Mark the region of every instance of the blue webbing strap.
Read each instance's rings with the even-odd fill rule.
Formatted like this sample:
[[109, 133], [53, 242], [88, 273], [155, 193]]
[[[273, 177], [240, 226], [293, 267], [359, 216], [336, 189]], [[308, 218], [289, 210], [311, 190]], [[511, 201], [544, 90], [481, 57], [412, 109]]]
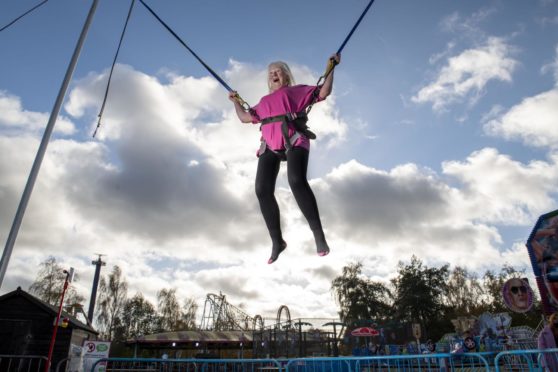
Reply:
[[362, 13], [357, 21], [343, 42], [339, 49], [338, 48], [337, 54], [340, 54], [341, 52], [344, 48], [346, 44], [366, 14], [371, 6], [375, 0], [371, 0], [365, 9]]
[[143, 0], [139, 0], [154, 17], [174, 36], [193, 56], [206, 68], [208, 72], [224, 86], [230, 93], [233, 89], [228, 86], [223, 80], [223, 79], [216, 74], [194, 51], [165, 23]]

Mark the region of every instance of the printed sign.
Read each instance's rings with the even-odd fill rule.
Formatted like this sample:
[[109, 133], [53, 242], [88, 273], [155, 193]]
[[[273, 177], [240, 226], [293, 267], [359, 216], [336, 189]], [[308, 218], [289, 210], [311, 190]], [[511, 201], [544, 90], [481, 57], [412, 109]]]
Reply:
[[528, 239], [526, 244], [537, 283], [543, 306], [543, 310], [545, 314], [550, 314], [558, 310], [558, 210], [540, 216]]
[[[86, 340], [83, 345], [84, 351], [83, 359], [84, 363], [84, 371], [91, 371], [93, 366], [98, 360], [103, 359], [109, 357], [110, 341], [90, 341]], [[106, 372], [106, 362], [101, 362], [96, 365], [94, 372]]]

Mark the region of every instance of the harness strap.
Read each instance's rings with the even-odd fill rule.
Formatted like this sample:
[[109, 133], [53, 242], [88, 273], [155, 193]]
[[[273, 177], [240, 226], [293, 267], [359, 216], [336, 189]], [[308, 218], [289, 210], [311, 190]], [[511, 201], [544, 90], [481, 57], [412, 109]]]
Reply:
[[[287, 151], [291, 149], [296, 140], [302, 135], [303, 135], [310, 139], [315, 139], [316, 135], [308, 129], [307, 123], [308, 119], [307, 115], [305, 111], [303, 111], [296, 113], [289, 113], [281, 115], [265, 118], [260, 121], [262, 126], [270, 123], [277, 122], [281, 122], [281, 130], [283, 137], [285, 141], [285, 147]], [[293, 123], [296, 132], [293, 136], [289, 137], [288, 132], [288, 122]]]
[[271, 117], [266, 118], [261, 120], [261, 124], [264, 125], [269, 123], [272, 122], [284, 121], [285, 120], [289, 122], [293, 122], [294, 121], [298, 118], [307, 120], [307, 116], [305, 111], [300, 111], [302, 112], [294, 113], [288, 113], [283, 115], [279, 115]]

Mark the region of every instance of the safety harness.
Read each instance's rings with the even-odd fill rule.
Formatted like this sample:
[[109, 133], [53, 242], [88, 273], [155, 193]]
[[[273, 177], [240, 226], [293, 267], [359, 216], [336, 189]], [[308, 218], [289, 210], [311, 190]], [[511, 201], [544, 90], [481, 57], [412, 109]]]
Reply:
[[[296, 140], [303, 136], [312, 140], [316, 138], [316, 135], [311, 131], [309, 129], [307, 125], [308, 118], [306, 110], [296, 113], [290, 113], [266, 118], [261, 120], [260, 130], [263, 125], [272, 123], [281, 122], [281, 130], [285, 144], [285, 150], [274, 150], [269, 147], [262, 137], [260, 149], [258, 152], [259, 155], [263, 154], [267, 149], [277, 154], [282, 160], [286, 160], [286, 153], [291, 150]], [[296, 132], [291, 136], [288, 135], [288, 130], [289, 128], [288, 123], [292, 123]]]

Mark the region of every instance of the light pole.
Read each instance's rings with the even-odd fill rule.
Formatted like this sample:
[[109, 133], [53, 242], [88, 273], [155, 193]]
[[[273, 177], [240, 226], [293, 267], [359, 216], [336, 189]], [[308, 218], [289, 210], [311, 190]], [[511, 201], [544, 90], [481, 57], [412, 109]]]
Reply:
[[68, 285], [73, 279], [74, 273], [74, 269], [70, 267], [70, 271], [64, 270], [63, 273], [66, 274], [65, 280], [60, 300], [59, 308], [57, 314], [56, 320], [54, 326], [53, 333], [51, 338], [47, 361], [45, 365], [45, 372], [49, 372], [57, 333], [58, 328], [62, 310], [65, 293], [68, 287]]

